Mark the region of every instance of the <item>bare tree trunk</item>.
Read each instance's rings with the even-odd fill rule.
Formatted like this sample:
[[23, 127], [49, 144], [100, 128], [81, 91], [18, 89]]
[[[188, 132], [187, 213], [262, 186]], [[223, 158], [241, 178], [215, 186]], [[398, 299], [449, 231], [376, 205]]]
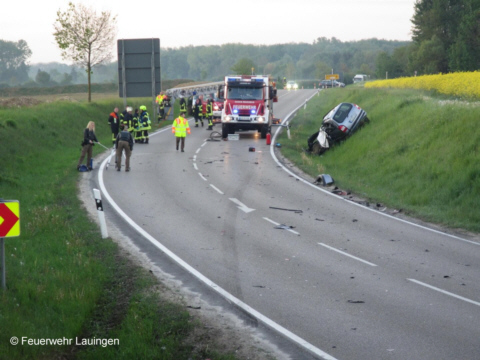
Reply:
[[88, 62], [87, 67], [88, 77], [87, 75], [88, 81], [88, 101], [90, 104], [91, 100], [91, 67], [90, 62]]

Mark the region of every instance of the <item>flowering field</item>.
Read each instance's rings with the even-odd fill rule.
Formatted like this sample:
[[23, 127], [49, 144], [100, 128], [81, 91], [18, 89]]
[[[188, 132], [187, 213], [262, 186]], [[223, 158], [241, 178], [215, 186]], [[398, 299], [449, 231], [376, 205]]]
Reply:
[[370, 88], [408, 88], [426, 90], [433, 90], [442, 94], [470, 98], [480, 98], [480, 71], [476, 71], [474, 72], [459, 72], [446, 74], [430, 75], [426, 75], [414, 77], [409, 77], [387, 80], [379, 80], [365, 83], [365, 87]]

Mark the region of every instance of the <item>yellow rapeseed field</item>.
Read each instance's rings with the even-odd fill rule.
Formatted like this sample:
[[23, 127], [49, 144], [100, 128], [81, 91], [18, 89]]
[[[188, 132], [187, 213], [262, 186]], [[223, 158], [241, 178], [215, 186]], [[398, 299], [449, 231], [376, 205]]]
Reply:
[[409, 77], [386, 80], [379, 80], [365, 83], [365, 87], [370, 88], [409, 88], [425, 90], [434, 90], [439, 93], [454, 96], [472, 98], [480, 98], [480, 71], [473, 72], [459, 72], [446, 74], [430, 75], [425, 75], [414, 77]]

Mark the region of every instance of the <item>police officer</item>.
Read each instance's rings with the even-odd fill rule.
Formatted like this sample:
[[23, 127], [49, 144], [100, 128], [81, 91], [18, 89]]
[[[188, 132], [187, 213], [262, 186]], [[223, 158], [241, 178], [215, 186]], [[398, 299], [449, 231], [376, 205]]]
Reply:
[[116, 167], [117, 171], [121, 171], [122, 155], [123, 151], [125, 151], [126, 158], [125, 163], [125, 171], [130, 171], [130, 161], [131, 153], [133, 149], [133, 138], [131, 134], [128, 130], [128, 126], [125, 124], [123, 129], [117, 136], [115, 145], [116, 147], [116, 153], [117, 163]]

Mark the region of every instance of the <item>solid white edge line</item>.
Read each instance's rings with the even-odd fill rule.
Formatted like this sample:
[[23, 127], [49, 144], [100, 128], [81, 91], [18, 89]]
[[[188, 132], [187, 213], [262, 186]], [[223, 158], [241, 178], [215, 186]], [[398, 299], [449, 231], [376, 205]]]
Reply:
[[414, 279], [406, 279], [408, 280], [415, 283], [420, 285], [431, 289], [436, 291], [450, 296], [464, 301], [475, 305], [480, 306], [480, 302], [475, 301], [461, 296], [455, 294], [427, 284]]
[[[389, 218], [432, 232], [452, 238], [475, 245], [480, 246], [480, 243], [469, 240], [424, 226], [387, 214], [378, 211], [357, 203], [349, 201], [350, 204], [360, 207], [360, 208], [368, 210]], [[292, 176], [300, 181], [317, 190], [325, 193], [329, 195], [343, 200], [348, 201], [348, 200], [340, 196], [323, 189], [314, 184], [307, 181], [291, 171], [287, 168], [279, 161], [274, 152], [274, 146], [270, 146], [270, 153], [275, 162], [285, 171]], [[289, 120], [293, 113], [294, 113], [305, 104], [302, 104], [287, 115], [285, 119], [281, 122], [283, 123]], [[273, 144], [275, 144], [275, 140], [281, 128], [279, 127], [272, 137], [271, 142]], [[309, 97], [307, 101], [317, 94], [317, 93]]]
[[327, 248], [338, 253], [364, 263], [371, 266], [376, 267], [377, 265], [362, 259], [358, 257], [352, 255], [330, 246], [323, 243], [317, 243], [317, 244]]
[[227, 300], [253, 316], [263, 323], [310, 352], [323, 358], [323, 360], [337, 360], [337, 359], [306, 341], [270, 319], [237, 298], [219, 286], [187, 263], [154, 238], [137, 224], [117, 205], [109, 194], [103, 182], [103, 169], [108, 159], [105, 159], [100, 167], [98, 175], [99, 182], [102, 193], [110, 204], [119, 215], [153, 245], [163, 252], [183, 268]]
[[212, 184], [210, 184], [211, 187], [219, 193], [219, 194], [224, 195], [224, 193], [219, 189]]
[[[277, 226], [280, 226], [281, 224], [274, 221], [266, 217], [263, 217], [263, 219]], [[299, 233], [291, 229], [284, 229], [286, 230], [293, 233], [297, 235], [301, 235]]]

